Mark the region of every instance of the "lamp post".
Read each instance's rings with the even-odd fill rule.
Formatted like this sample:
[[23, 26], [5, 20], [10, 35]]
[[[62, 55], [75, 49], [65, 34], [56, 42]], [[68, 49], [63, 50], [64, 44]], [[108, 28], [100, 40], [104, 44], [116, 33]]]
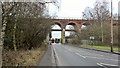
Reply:
[[111, 1], [111, 52], [113, 52], [113, 24], [112, 13], [113, 15], [112, 10], [112, 0]]

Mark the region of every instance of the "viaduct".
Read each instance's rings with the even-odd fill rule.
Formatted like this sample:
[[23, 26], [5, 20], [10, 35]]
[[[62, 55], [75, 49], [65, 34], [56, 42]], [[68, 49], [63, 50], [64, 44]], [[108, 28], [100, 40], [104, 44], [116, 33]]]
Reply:
[[[88, 26], [89, 25], [93, 25], [91, 24], [95, 21], [91, 20], [88, 20], [78, 19], [51, 19], [52, 23], [52, 25], [55, 25], [56, 24], [60, 26], [62, 28], [60, 29], [53, 29], [50, 31], [61, 31], [61, 38], [62, 36], [61, 42], [64, 43], [65, 43], [65, 31], [73, 31], [80, 30], [82, 26], [83, 25]], [[72, 29], [65, 29], [67, 25], [71, 25], [74, 26], [75, 29], [74, 30]], [[119, 22], [116, 20], [114, 20], [114, 24], [112, 25], [115, 25]], [[51, 36], [51, 33], [50, 34]], [[50, 38], [51, 38], [51, 37], [50, 36]]]

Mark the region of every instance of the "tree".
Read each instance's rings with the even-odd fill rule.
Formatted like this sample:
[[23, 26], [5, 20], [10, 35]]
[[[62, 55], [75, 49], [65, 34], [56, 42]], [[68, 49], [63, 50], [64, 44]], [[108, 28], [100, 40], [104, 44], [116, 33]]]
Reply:
[[4, 45], [3, 44], [2, 39], [2, 10], [1, 1], [0, 4], [0, 46]]
[[89, 7], [86, 7], [83, 13], [83, 19], [88, 20], [93, 20], [95, 18], [95, 14], [93, 9]]
[[[93, 24], [89, 27], [92, 27], [89, 29], [88, 27], [89, 30], [87, 31], [90, 31], [96, 35], [97, 35], [97, 37], [101, 38], [101, 42], [103, 43], [107, 43], [106, 39], [110, 37], [109, 33], [110, 35], [110, 29], [109, 31], [110, 27], [110, 15], [109, 6], [109, 2], [106, 1], [108, 0], [96, 0], [95, 5], [94, 3], [94, 8], [89, 8], [87, 7], [83, 13], [83, 18], [88, 20], [92, 20], [91, 24], [92, 23]], [[101, 33], [101, 37], [100, 35]], [[109, 41], [110, 43], [110, 40]]]
[[46, 3], [48, 2], [43, 3], [39, 2], [3, 2], [2, 4], [2, 8], [3, 12], [2, 21], [3, 25], [6, 25], [2, 28], [6, 28], [3, 31], [5, 32], [4, 39], [4, 46], [8, 48], [14, 48], [14, 50], [21, 48], [22, 47], [23, 49], [25, 45], [26, 49], [31, 49], [33, 47], [37, 46], [37, 45], [42, 43], [46, 38], [46, 36], [49, 32], [50, 28], [49, 29], [50, 25], [50, 21], [49, 18], [46, 13], [46, 7], [45, 3]]

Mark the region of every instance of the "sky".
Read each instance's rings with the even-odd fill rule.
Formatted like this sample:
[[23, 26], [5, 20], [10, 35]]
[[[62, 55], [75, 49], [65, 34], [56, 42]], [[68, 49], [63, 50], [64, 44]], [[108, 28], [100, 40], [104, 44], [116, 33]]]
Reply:
[[[49, 4], [49, 13], [52, 17], [53, 16], [57, 15], [59, 19], [60, 18], [68, 18], [81, 19], [82, 17], [82, 13], [86, 7], [91, 7], [92, 9], [96, 0], [61, 0], [61, 5], [59, 9], [56, 9], [58, 8], [53, 5], [54, 4]], [[113, 0], [113, 13], [118, 13], [118, 3], [120, 0]], [[52, 33], [52, 37], [55, 38], [61, 38], [61, 32], [59, 31], [60, 32], [55, 31], [53, 32]], [[60, 29], [59, 26], [55, 26], [52, 28], [56, 28]], [[66, 32], [65, 35], [68, 36], [69, 34], [69, 32]], [[111, 0], [107, 0], [110, 2], [111, 2]]]
[[[49, 13], [54, 16], [55, 14], [60, 18], [82, 18], [82, 13], [86, 7], [91, 7], [92, 9], [96, 0], [61, 0], [61, 5], [59, 9], [59, 10], [52, 4], [49, 5], [49, 9], [50, 7], [49, 12]], [[117, 13], [118, 11], [118, 3], [120, 0], [113, 0], [113, 13]], [[109, 2], [111, 2], [111, 0], [106, 0]]]
[[[52, 37], [55, 38], [61, 38], [61, 31], [52, 31]], [[62, 29], [57, 25], [56, 25], [51, 29]], [[70, 25], [68, 25], [67, 24], [66, 29], [70, 29], [70, 26], [73, 30], [74, 28], [74, 27]], [[65, 34], [65, 36], [69, 36], [69, 32], [66, 31]]]

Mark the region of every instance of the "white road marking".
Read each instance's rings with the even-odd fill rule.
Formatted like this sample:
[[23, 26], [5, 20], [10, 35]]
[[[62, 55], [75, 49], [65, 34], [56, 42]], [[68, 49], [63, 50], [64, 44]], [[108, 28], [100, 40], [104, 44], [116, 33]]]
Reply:
[[71, 52], [73, 51], [71, 49], [67, 49]]
[[84, 56], [79, 54], [79, 53], [75, 53], [78, 55], [84, 58], [87, 58]]
[[55, 58], [53, 50], [53, 46], [52, 48], [52, 65], [55, 66], [56, 66], [55, 63]]
[[96, 64], [102, 67], [106, 68], [108, 68], [103, 65], [99, 63]]
[[[101, 58], [102, 56], [105, 56], [100, 54], [93, 54], [97, 56], [83, 56], [83, 55], [79, 54], [80, 51], [79, 50], [76, 50], [76, 51], [79, 51], [76, 54], [84, 58], [95, 58], [95, 59], [104, 59], [105, 60], [117, 61], [117, 62], [120, 61], [120, 60], [116, 59]], [[68, 49], [65, 47], [64, 48], [67, 49], [68, 51], [73, 52], [72, 50], [68, 48]], [[99, 57], [100, 55], [101, 57]], [[89, 53], [90, 54], [90, 53]], [[98, 57], [97, 57], [98, 56]]]
[[57, 65], [60, 64], [60, 60], [56, 52], [56, 50], [54, 46], [53, 49], [54, 50], [57, 61]]
[[68, 49], [64, 46], [65, 49], [71, 52], [74, 52], [70, 49]]
[[111, 64], [101, 63], [100, 64], [108, 66], [119, 66], [117, 65]]
[[[98, 54], [87, 52], [88, 54], [86, 55], [89, 55], [100, 56], [102, 57], [104, 55]], [[78, 49], [77, 52], [80, 52]]]
[[91, 58], [102, 59], [107, 60], [116, 61], [120, 61], [120, 60], [112, 59], [103, 58], [90, 56], [86, 56], [84, 57]]
[[[105, 55], [93, 53], [87, 51], [88, 55], [100, 56], [104, 56]], [[78, 52], [82, 52], [78, 49], [73, 49], [78, 47], [76, 47], [72, 48], [72, 49]], [[70, 46], [69, 48], [71, 48]], [[71, 49], [70, 51], [72, 51]], [[67, 49], [67, 48], [66, 47], [66, 49]]]

